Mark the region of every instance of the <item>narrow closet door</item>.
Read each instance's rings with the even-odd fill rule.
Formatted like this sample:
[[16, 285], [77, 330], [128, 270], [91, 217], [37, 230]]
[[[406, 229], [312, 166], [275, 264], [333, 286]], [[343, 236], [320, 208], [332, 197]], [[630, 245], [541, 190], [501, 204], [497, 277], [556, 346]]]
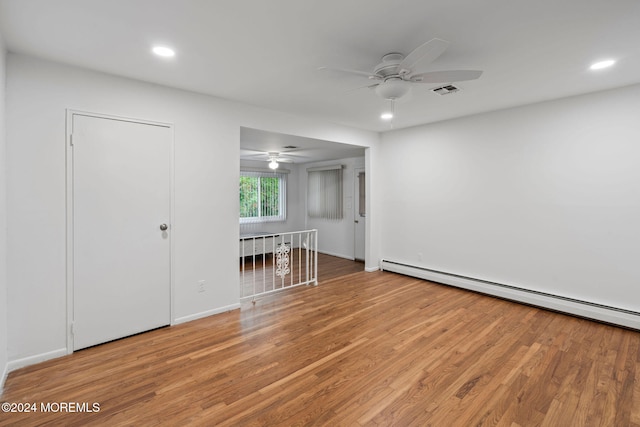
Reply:
[[73, 183], [73, 349], [79, 349], [166, 325], [170, 323], [171, 197], [171, 158], [172, 132], [170, 127], [80, 114], [74, 114], [72, 119]]

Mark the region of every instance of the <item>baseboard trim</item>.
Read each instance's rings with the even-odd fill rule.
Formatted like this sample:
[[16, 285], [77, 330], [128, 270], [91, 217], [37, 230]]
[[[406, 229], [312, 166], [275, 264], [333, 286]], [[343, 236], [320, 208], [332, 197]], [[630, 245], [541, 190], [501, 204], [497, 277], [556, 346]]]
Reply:
[[435, 270], [387, 260], [382, 260], [380, 264], [381, 270], [393, 272], [457, 287], [502, 298], [522, 303], [578, 316], [634, 329], [640, 330], [640, 313], [633, 311], [551, 294], [542, 292], [534, 291], [513, 286]]
[[[52, 359], [68, 355], [67, 349], [63, 348], [49, 352], [23, 358], [9, 361], [6, 366], [3, 375], [0, 379], [0, 392], [2, 391], [6, 378], [10, 372], [14, 371], [21, 368], [43, 362]], [[191, 321], [240, 308], [240, 304], [238, 303], [223, 307], [178, 318], [171, 324], [174, 325]]]
[[175, 319], [172, 325], [175, 325], [188, 322], [206, 317], [213, 315], [222, 313], [238, 309], [241, 307], [240, 303], [234, 304], [218, 308], [201, 312], [186, 316], [180, 317]]
[[39, 363], [52, 359], [62, 357], [68, 355], [66, 347], [41, 354], [18, 359], [9, 361], [7, 365], [7, 373], [14, 371], [21, 368]]
[[332, 256], [349, 260], [353, 261], [356, 259], [352, 256], [349, 256], [341, 254], [323, 251], [320, 251], [319, 249], [318, 253], [321, 254]]
[[365, 267], [365, 272], [372, 272], [379, 271], [380, 269], [380, 267], [376, 266], [372, 267]]

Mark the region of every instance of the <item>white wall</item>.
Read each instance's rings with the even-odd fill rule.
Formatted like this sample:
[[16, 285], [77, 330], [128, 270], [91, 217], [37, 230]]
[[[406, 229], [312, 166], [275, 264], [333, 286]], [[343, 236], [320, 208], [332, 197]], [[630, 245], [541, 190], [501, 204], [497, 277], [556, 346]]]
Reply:
[[385, 133], [376, 156], [378, 197], [383, 195], [384, 201], [376, 200], [379, 205], [382, 258], [408, 264], [640, 312], [640, 301], [637, 297], [640, 274], [637, 264], [640, 253], [640, 115], [640, 85], [628, 87]]
[[[300, 165], [300, 198], [303, 202], [305, 207], [304, 214], [306, 223], [305, 229], [318, 229], [318, 251], [324, 253], [349, 259], [354, 259], [354, 231], [354, 210], [355, 202], [353, 198], [354, 194], [354, 169], [365, 167], [365, 157], [359, 157], [313, 163]], [[332, 165], [343, 164], [343, 218], [339, 220], [331, 220], [306, 217], [307, 183], [307, 168]]]
[[[175, 281], [175, 319], [180, 321], [234, 306], [238, 301], [238, 217], [239, 135], [241, 126], [368, 147], [378, 143], [378, 134], [221, 100], [216, 98], [111, 76], [9, 53], [7, 70], [8, 280], [8, 355], [14, 366], [58, 355], [66, 347], [65, 210], [65, 112], [67, 108], [173, 123], [175, 127], [175, 220], [173, 225]], [[203, 294], [197, 293], [197, 280], [206, 280], [208, 290]]]
[[5, 103], [6, 61], [6, 53], [3, 39], [0, 34], [0, 394], [3, 387], [7, 370], [7, 363], [8, 359], [7, 352], [8, 335], [7, 326], [7, 243], [6, 220], [7, 214], [6, 191], [6, 160]]

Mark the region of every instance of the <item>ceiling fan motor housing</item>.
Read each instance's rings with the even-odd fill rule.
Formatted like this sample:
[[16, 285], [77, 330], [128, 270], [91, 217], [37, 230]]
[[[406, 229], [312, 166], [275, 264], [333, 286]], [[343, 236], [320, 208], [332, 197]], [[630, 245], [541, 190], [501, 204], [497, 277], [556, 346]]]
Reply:
[[390, 53], [382, 56], [382, 62], [375, 67], [374, 71], [374, 75], [382, 77], [387, 77], [399, 74], [398, 73], [398, 67], [404, 58], [403, 54], [397, 53]]

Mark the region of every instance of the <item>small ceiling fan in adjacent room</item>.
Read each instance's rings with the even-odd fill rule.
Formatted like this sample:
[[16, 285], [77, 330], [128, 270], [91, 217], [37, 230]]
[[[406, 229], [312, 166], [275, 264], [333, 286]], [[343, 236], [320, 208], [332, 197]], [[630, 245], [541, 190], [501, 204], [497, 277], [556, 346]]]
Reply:
[[414, 85], [450, 83], [479, 79], [483, 72], [479, 70], [456, 70], [428, 71], [429, 65], [435, 60], [449, 47], [450, 43], [442, 39], [434, 38], [423, 44], [405, 56], [400, 53], [389, 53], [383, 56], [380, 63], [370, 72], [340, 68], [320, 67], [319, 70], [328, 70], [365, 77], [376, 82], [364, 87], [374, 89], [376, 94], [382, 98], [390, 101], [392, 110], [396, 101], [408, 94]]
[[259, 151], [261, 150], [246, 149], [242, 148], [241, 151], [241, 158], [247, 160], [252, 160], [269, 162], [269, 168], [274, 169], [274, 170], [278, 168], [280, 163], [294, 163], [296, 159], [302, 159], [302, 156], [297, 156], [291, 153], [269, 152]]

